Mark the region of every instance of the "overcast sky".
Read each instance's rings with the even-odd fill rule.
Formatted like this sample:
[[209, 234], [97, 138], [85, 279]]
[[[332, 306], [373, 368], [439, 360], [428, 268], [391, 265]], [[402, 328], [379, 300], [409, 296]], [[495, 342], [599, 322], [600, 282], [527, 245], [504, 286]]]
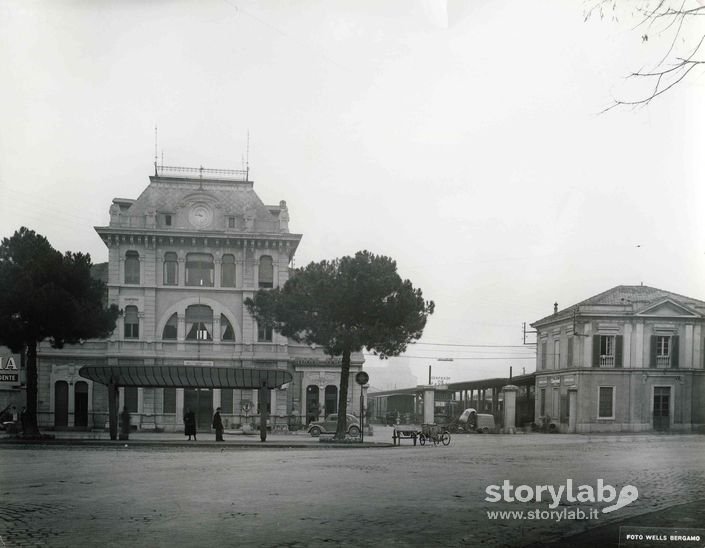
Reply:
[[[561, 309], [617, 285], [641, 283], [705, 300], [705, 162], [704, 74], [695, 76], [645, 108], [597, 114], [613, 100], [634, 92], [623, 77], [662, 56], [670, 42], [653, 33], [645, 43], [628, 18], [584, 21], [584, 2], [542, 1], [238, 1], [4, 1], [0, 8], [0, 236], [9, 236], [23, 224], [45, 235], [58, 250], [89, 251], [95, 263], [107, 261], [107, 251], [92, 226], [109, 224], [108, 209], [114, 197], [138, 198], [153, 170], [155, 123], [159, 129], [159, 154], [168, 165], [241, 168], [249, 140], [249, 164], [256, 191], [266, 204], [288, 202], [291, 231], [304, 234], [295, 260], [298, 266], [367, 249], [396, 258], [400, 272], [437, 304], [421, 342], [400, 358], [385, 362], [425, 379], [429, 363], [435, 375], [467, 380], [535, 370], [534, 348], [522, 348], [522, 326], [551, 313], [556, 300]], [[499, 346], [434, 346], [427, 343]], [[438, 357], [454, 357], [454, 362], [435, 362]], [[697, 35], [685, 29], [684, 40]]]

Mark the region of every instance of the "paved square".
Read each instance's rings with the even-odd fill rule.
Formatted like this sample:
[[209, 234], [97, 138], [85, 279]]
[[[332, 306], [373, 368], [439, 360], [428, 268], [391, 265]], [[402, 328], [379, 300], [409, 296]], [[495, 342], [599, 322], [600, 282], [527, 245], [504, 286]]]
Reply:
[[[135, 444], [107, 446], [23, 446], [0, 444], [1, 546], [310, 546], [333, 545], [366, 546], [517, 546], [547, 542], [630, 517], [705, 498], [705, 437], [692, 435], [616, 435], [584, 436], [527, 434], [513, 436], [491, 435], [454, 435], [450, 447], [409, 446], [363, 449], [338, 449], [326, 447], [267, 448], [209, 444], [144, 446]], [[630, 484], [638, 488], [640, 498], [622, 509], [587, 520], [548, 520], [488, 519], [487, 511], [548, 509], [548, 503], [486, 502], [486, 486], [509, 480], [515, 485], [564, 485], [567, 479], [594, 487], [599, 479], [618, 488]], [[564, 500], [556, 510], [602, 508], [607, 504], [566, 504]], [[391, 440], [391, 429], [378, 428], [374, 440]], [[659, 523], [657, 511], [652, 524], [666, 527], [670, 523]], [[703, 526], [694, 519], [693, 527]]]

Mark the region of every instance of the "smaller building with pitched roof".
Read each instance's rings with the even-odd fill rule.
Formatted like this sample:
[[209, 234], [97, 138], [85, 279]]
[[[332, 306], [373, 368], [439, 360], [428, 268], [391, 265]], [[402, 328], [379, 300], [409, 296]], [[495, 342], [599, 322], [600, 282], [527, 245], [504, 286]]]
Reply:
[[560, 310], [555, 306], [554, 313], [531, 324], [537, 333], [537, 364], [535, 414], [551, 425], [551, 429], [566, 432], [659, 431], [695, 431], [705, 429], [705, 301], [646, 286], [621, 286], [615, 287], [572, 306]]

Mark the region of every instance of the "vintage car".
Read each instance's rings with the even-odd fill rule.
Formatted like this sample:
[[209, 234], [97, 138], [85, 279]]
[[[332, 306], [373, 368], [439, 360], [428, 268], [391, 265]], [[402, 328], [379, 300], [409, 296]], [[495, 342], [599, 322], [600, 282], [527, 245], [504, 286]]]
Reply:
[[[317, 437], [324, 433], [329, 433], [333, 434], [336, 432], [338, 415], [336, 414], [329, 414], [324, 420], [311, 422], [308, 427], [308, 431], [312, 436]], [[360, 436], [360, 424], [358, 418], [351, 414], [347, 414], [347, 433], [352, 436]]]
[[496, 431], [496, 427], [494, 417], [492, 414], [478, 414], [475, 409], [469, 408], [464, 410], [458, 419], [458, 423], [467, 431], [481, 433], [493, 433]]

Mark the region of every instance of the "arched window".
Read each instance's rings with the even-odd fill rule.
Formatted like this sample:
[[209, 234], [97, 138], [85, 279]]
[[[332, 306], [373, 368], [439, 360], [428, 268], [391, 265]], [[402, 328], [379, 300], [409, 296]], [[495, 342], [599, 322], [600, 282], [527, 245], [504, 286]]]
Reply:
[[138, 310], [136, 306], [126, 306], [124, 313], [124, 337], [127, 339], [135, 339], [139, 338], [139, 325]]
[[233, 328], [230, 322], [225, 315], [221, 314], [220, 324], [221, 328], [221, 341], [235, 341], [235, 336]]
[[213, 256], [209, 254], [195, 253], [189, 253], [186, 258], [186, 286], [203, 286], [212, 287], [214, 280], [214, 265]]
[[221, 287], [235, 287], [236, 278], [235, 277], [235, 261], [234, 256], [230, 254], [225, 254], [222, 259], [221, 274]]
[[177, 315], [175, 312], [169, 319], [165, 325], [163, 330], [162, 339], [167, 340], [177, 340]]
[[271, 256], [261, 256], [259, 264], [259, 277], [258, 275], [259, 288], [273, 288], [273, 264]]
[[164, 285], [178, 285], [178, 265], [177, 254], [174, 252], [168, 252], [164, 254], [163, 277], [163, 281]]
[[128, 251], [125, 256], [124, 271], [125, 284], [140, 284], [140, 261], [138, 252], [134, 251]]
[[192, 305], [187, 308], [185, 316], [186, 328], [186, 340], [212, 340], [213, 324], [213, 312], [210, 307], [203, 305]]

